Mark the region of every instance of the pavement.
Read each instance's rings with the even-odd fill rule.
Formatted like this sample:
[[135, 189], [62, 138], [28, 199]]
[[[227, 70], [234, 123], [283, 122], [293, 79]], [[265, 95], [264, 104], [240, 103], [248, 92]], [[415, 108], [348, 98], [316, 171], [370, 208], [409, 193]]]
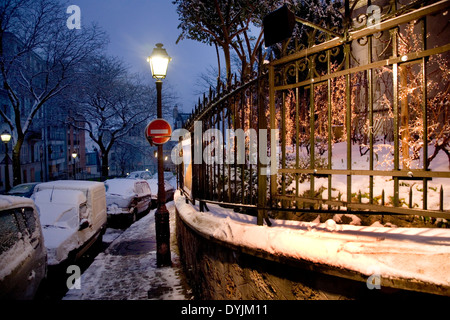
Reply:
[[155, 210], [151, 210], [148, 214], [133, 224], [114, 239], [106, 250], [98, 255], [92, 263], [81, 276], [79, 288], [69, 289], [63, 300], [193, 300], [192, 292], [186, 282], [179, 258], [175, 232], [175, 207], [173, 201], [166, 204], [170, 214], [171, 244], [171, 251], [172, 267], [156, 267]]

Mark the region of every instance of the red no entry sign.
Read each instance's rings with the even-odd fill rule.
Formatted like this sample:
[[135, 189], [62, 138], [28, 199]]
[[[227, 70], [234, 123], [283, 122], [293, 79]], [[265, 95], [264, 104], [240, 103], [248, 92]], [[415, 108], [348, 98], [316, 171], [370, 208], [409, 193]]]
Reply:
[[155, 119], [150, 122], [147, 126], [145, 130], [145, 134], [147, 139], [151, 145], [158, 145], [163, 144], [170, 140], [171, 135], [172, 131], [170, 124], [166, 120], [162, 119]]

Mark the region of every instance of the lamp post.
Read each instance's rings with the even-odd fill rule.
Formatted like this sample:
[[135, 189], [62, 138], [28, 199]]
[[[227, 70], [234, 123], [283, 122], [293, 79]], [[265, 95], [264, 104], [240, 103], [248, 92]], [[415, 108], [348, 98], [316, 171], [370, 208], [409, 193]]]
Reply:
[[[170, 239], [169, 213], [165, 205], [165, 192], [164, 183], [163, 160], [163, 145], [159, 144], [157, 149], [158, 175], [158, 186], [157, 209], [155, 215], [155, 223], [157, 247], [157, 267], [171, 266]], [[161, 43], [158, 43], [147, 60], [150, 64], [152, 75], [156, 80], [157, 98], [157, 118], [162, 119], [162, 103], [161, 99], [162, 81], [166, 76], [168, 64], [171, 60], [166, 51]]]
[[76, 151], [73, 151], [71, 155], [73, 159], [73, 176], [75, 180], [76, 178], [76, 172], [75, 163], [77, 155]]
[[8, 148], [8, 144], [11, 138], [11, 134], [7, 131], [5, 130], [1, 135], [1, 141], [5, 143], [5, 190], [6, 192], [10, 190], [11, 188], [10, 184], [9, 171], [9, 163]]

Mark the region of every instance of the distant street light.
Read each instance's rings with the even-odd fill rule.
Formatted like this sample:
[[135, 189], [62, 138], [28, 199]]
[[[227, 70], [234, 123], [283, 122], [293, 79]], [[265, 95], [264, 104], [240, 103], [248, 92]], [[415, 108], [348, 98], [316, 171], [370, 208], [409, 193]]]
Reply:
[[[158, 161], [158, 186], [157, 209], [155, 215], [155, 224], [157, 248], [157, 267], [167, 266], [171, 266], [170, 239], [169, 213], [165, 205], [164, 171], [163, 168], [163, 145], [158, 143], [158, 149], [156, 154]], [[156, 80], [157, 98], [157, 118], [162, 119], [162, 103], [161, 99], [162, 81], [166, 76], [168, 64], [171, 60], [166, 51], [161, 43], [158, 43], [147, 60], [150, 64], [152, 75]]]
[[73, 176], [75, 180], [76, 178], [76, 174], [75, 161], [77, 160], [75, 160], [77, 156], [77, 152], [75, 151], [73, 151], [71, 155], [72, 155], [73, 161]]
[[1, 141], [5, 143], [5, 190], [6, 192], [10, 190], [11, 188], [10, 184], [9, 171], [9, 163], [8, 148], [8, 144], [11, 139], [11, 134], [7, 131], [5, 130], [1, 135]]
[[11, 138], [11, 134], [6, 130], [3, 130], [5, 131], [1, 134], [1, 138], [2, 142], [7, 143], [9, 142]]

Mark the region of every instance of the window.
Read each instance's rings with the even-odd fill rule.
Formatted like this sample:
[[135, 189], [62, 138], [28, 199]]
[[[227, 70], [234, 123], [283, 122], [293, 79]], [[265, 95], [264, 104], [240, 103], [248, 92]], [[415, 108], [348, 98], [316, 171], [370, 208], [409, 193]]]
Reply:
[[148, 185], [148, 183], [143, 183], [139, 184], [141, 185], [141, 191], [143, 194], [150, 193], [150, 189]]
[[141, 178], [143, 179], [147, 179], [145, 180], [150, 179], [151, 179], [151, 177], [150, 173], [146, 172], [144, 172], [141, 174]]
[[142, 184], [140, 183], [136, 183], [135, 186], [135, 192], [140, 195], [141, 194], [143, 193], [142, 186]]
[[14, 215], [14, 210], [6, 210], [0, 212], [0, 254], [2, 254], [11, 248], [19, 239], [20, 230]]
[[28, 207], [26, 208], [22, 208], [17, 210], [20, 211], [16, 213], [23, 215], [22, 216], [24, 220], [26, 227], [31, 235], [35, 232], [36, 228], [36, 222], [33, 208]]

